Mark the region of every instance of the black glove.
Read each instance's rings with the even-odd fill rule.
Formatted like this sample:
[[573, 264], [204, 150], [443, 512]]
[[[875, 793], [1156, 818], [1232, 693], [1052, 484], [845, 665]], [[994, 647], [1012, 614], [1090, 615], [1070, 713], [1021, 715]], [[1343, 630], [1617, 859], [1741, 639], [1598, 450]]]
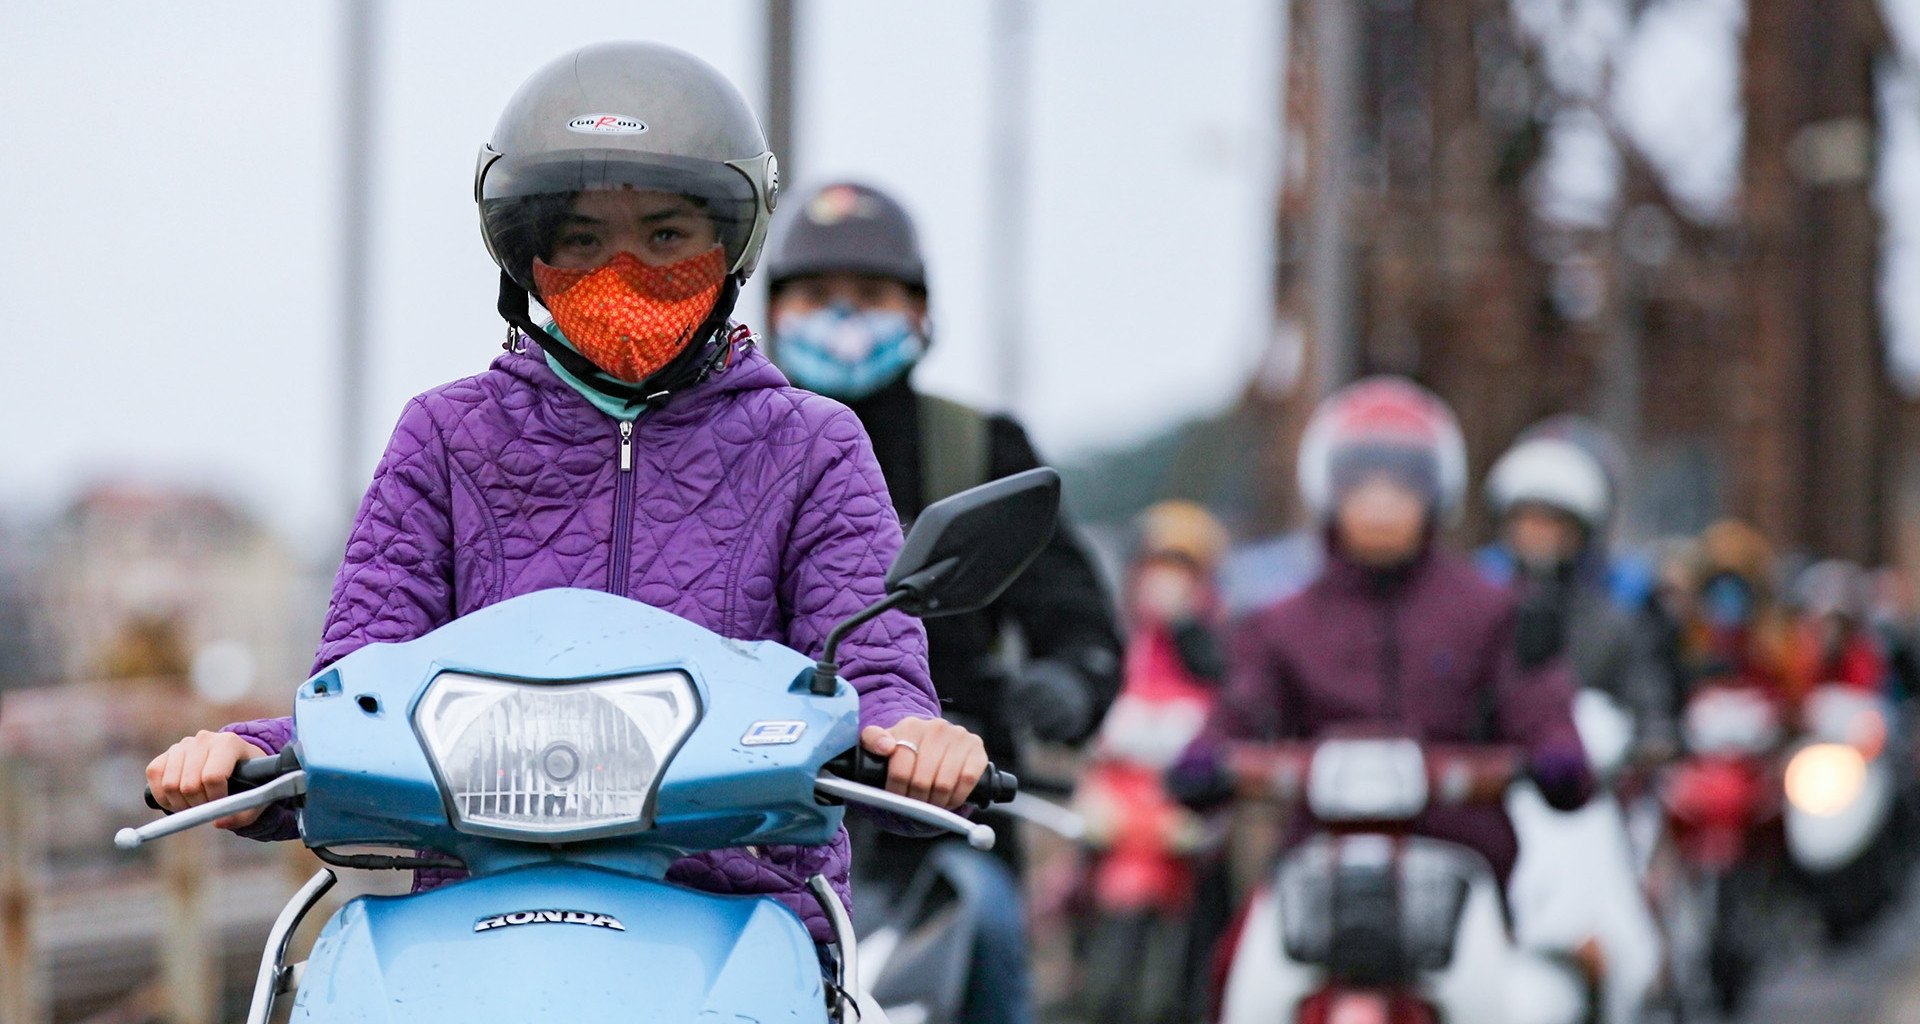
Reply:
[[1010, 685], [1008, 695], [1009, 710], [1015, 719], [1025, 721], [1039, 738], [1053, 742], [1070, 742], [1083, 738], [1093, 728], [1093, 699], [1087, 684], [1078, 672], [1058, 662], [1042, 659], [1026, 663]]
[[1225, 677], [1227, 667], [1225, 655], [1213, 631], [1198, 621], [1189, 619], [1173, 625], [1171, 631], [1176, 653], [1187, 670], [1200, 680], [1210, 683], [1218, 683]]
[[1163, 779], [1168, 795], [1177, 802], [1193, 810], [1203, 812], [1212, 810], [1229, 802], [1234, 796], [1233, 782], [1219, 758], [1204, 745], [1196, 745], [1168, 770]]

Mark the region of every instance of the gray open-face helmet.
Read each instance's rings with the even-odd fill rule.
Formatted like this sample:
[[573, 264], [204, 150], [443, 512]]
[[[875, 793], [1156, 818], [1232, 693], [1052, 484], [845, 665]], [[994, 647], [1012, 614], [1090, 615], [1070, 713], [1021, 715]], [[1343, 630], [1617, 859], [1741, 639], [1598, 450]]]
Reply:
[[757, 262], [776, 202], [779, 171], [756, 117], [741, 93], [714, 67], [684, 51], [652, 42], [610, 42], [591, 45], [561, 56], [534, 73], [509, 100], [488, 143], [479, 152], [474, 188], [488, 252], [518, 286], [537, 296], [531, 273], [532, 260], [545, 254], [568, 203], [580, 191], [615, 188], [668, 191], [695, 199], [713, 219], [736, 281], [745, 281]]

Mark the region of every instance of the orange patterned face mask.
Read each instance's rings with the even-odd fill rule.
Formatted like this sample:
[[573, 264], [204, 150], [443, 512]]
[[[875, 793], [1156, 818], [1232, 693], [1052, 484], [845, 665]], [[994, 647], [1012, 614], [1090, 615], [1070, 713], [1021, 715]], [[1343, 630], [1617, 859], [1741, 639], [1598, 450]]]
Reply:
[[671, 362], [692, 342], [692, 334], [712, 312], [726, 273], [724, 249], [718, 245], [704, 253], [668, 265], [653, 266], [624, 251], [592, 271], [557, 268], [536, 259], [531, 270], [542, 301], [567, 339], [584, 357], [612, 376], [631, 383], [641, 382]]

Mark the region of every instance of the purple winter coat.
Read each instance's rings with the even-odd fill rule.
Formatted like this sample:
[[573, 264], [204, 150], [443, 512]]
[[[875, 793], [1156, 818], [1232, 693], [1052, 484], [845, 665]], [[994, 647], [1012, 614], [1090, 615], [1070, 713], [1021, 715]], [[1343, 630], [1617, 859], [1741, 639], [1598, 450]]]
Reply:
[[[1190, 778], [1210, 771], [1234, 740], [1307, 740], [1336, 727], [1379, 728], [1428, 742], [1513, 744], [1524, 747], [1544, 797], [1564, 810], [1584, 802], [1590, 790], [1584, 751], [1571, 717], [1572, 683], [1564, 664], [1552, 663], [1532, 673], [1522, 669], [1517, 656], [1514, 601], [1463, 558], [1444, 551], [1432, 550], [1394, 577], [1378, 575], [1334, 555], [1304, 591], [1249, 616], [1237, 630], [1228, 680], [1206, 729], [1175, 771]], [[1504, 882], [1517, 857], [1517, 840], [1503, 807], [1432, 809], [1415, 823], [1415, 832], [1467, 845], [1486, 856]], [[1296, 821], [1293, 839], [1305, 835], [1307, 822]]]
[[[817, 657], [832, 626], [882, 596], [884, 573], [901, 545], [901, 529], [861, 422], [844, 406], [794, 387], [750, 342], [739, 343], [729, 367], [633, 423], [630, 471], [622, 471], [620, 426], [552, 372], [542, 354], [523, 346], [496, 359], [490, 371], [422, 393], [406, 406], [352, 527], [315, 663], [315, 672], [368, 643], [412, 640], [464, 614], [517, 595], [557, 587], [601, 588], [667, 610], [733, 639], [775, 640]], [[817, 942], [830, 939], [830, 928], [804, 883], [822, 872], [849, 898], [847, 836], [843, 830], [829, 846], [721, 850], [683, 858], [667, 874], [675, 882], [721, 894], [770, 894], [801, 916]], [[839, 648], [843, 675], [860, 693], [861, 725], [890, 726], [906, 717], [939, 717], [920, 622], [896, 611], [856, 629]], [[227, 726], [272, 753], [291, 741], [292, 719], [282, 717]], [[296, 837], [292, 812], [276, 807], [243, 834], [264, 840]], [[457, 872], [422, 872], [416, 889], [461, 877]]]

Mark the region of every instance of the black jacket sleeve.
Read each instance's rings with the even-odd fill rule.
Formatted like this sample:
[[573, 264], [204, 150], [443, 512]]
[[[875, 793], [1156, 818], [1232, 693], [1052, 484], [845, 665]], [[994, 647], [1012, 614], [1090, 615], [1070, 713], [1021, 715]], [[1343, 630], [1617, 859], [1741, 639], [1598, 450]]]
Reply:
[[[1121, 648], [1111, 600], [1074, 528], [1063, 516], [1049, 544], [995, 605], [994, 616], [1018, 626], [1029, 660], [1044, 659], [1071, 670], [1081, 680], [1093, 712], [1082, 735], [1069, 738], [1073, 742], [1083, 741], [1097, 726], [1116, 697], [1120, 686]], [[990, 419], [990, 472], [995, 479], [1042, 465], [1023, 429], [1008, 417], [996, 416]]]

